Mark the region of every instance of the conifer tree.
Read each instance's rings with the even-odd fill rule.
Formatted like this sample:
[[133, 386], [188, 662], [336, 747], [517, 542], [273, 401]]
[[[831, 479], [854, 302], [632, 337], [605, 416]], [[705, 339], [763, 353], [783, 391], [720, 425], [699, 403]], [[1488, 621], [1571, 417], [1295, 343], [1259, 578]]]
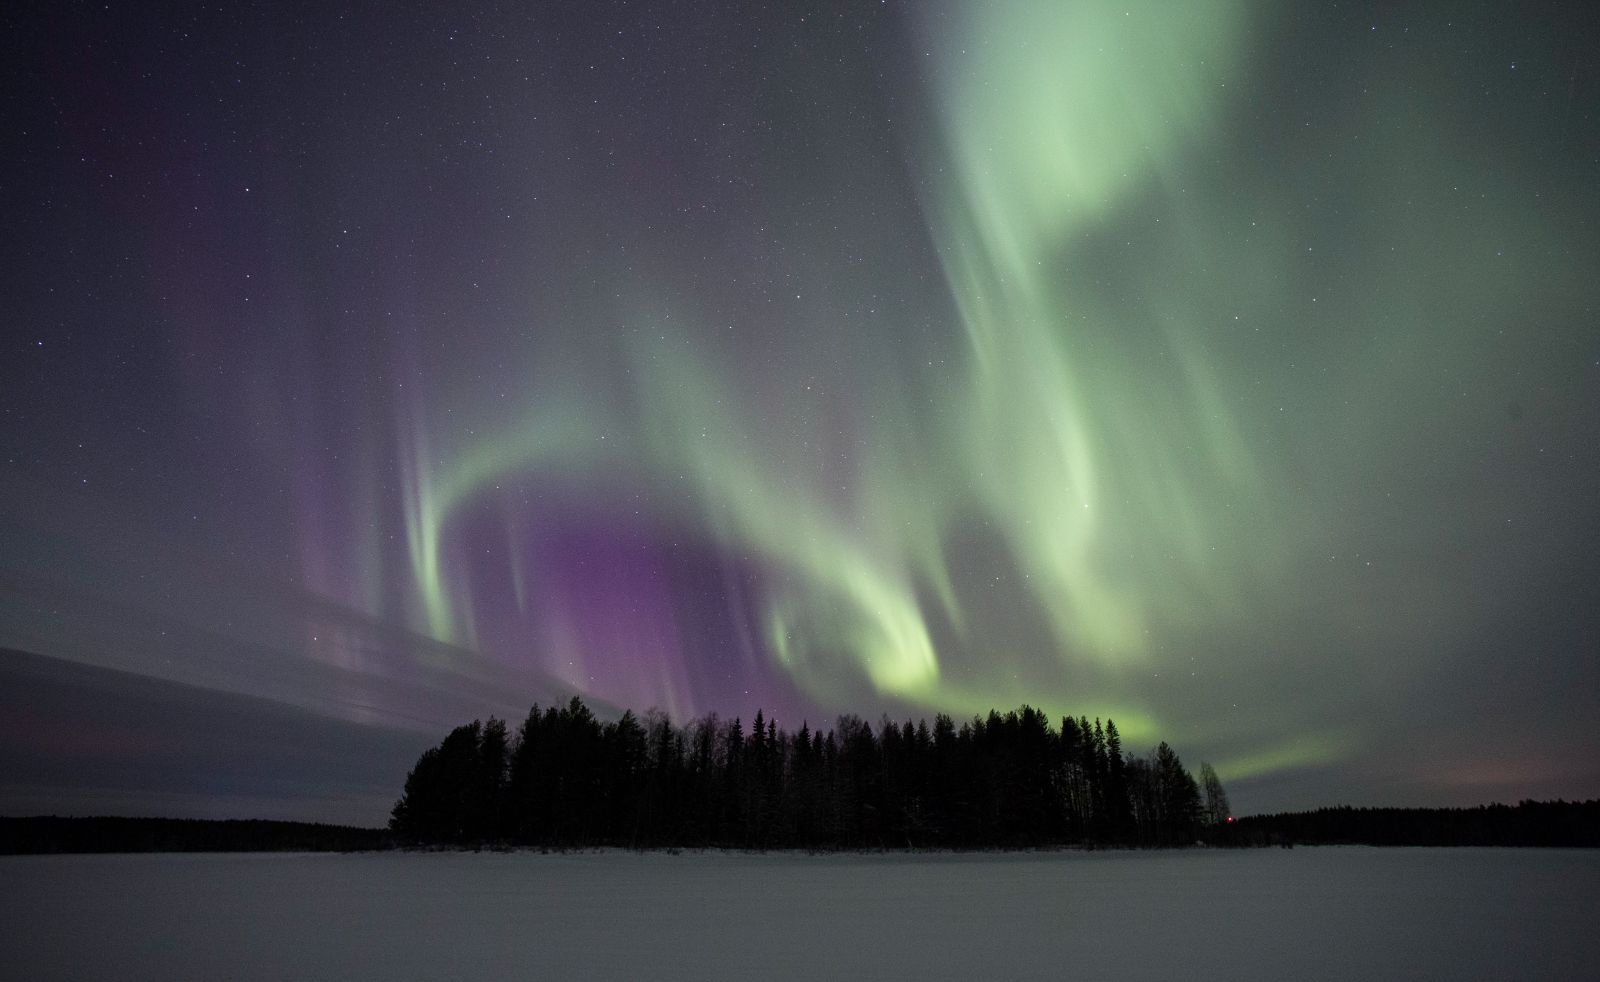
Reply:
[[1225, 823], [1231, 816], [1231, 810], [1226, 791], [1211, 764], [1203, 761], [1200, 770], [1200, 778], [1204, 799], [1204, 821], [1207, 826], [1216, 826]]
[[1127, 842], [1134, 833], [1126, 774], [1126, 767], [1119, 733], [1113, 720], [1108, 717], [1105, 729], [1106, 755], [1107, 763], [1106, 792], [1108, 837], [1115, 842]]
[[509, 758], [507, 730], [504, 720], [491, 717], [482, 729], [479, 744], [477, 784], [471, 806], [474, 811], [471, 838], [480, 841], [498, 842], [506, 835], [503, 820], [506, 805]]

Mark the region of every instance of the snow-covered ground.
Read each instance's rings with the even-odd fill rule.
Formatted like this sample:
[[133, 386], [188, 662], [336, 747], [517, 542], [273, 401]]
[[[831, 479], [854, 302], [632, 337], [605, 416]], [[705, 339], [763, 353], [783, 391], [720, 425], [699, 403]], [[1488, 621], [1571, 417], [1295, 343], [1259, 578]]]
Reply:
[[1303, 848], [1236, 852], [822, 856], [701, 853], [262, 855], [157, 855], [0, 858], [0, 977], [8, 979], [585, 979], [642, 978], [654, 980], [1043, 979], [1585, 979], [1600, 978], [1600, 851]]

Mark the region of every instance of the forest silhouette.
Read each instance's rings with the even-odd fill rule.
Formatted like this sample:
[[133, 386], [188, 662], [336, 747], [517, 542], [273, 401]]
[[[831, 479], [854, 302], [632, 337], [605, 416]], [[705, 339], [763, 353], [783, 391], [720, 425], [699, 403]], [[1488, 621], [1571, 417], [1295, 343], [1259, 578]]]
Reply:
[[499, 718], [458, 727], [418, 760], [392, 813], [390, 829], [405, 842], [445, 845], [503, 844], [563, 848], [597, 846], [846, 849], [879, 848], [1014, 848], [1069, 844], [1187, 846], [1229, 819], [1226, 792], [1208, 764], [1197, 781], [1165, 741], [1147, 756], [1125, 754], [1115, 722], [1066, 717], [1057, 730], [1044, 713], [1028, 706], [959, 723], [944, 715], [914, 724], [883, 719], [876, 728], [855, 716], [841, 716], [832, 729], [785, 732], [759, 710], [750, 724], [708, 715], [680, 729], [659, 711], [603, 723], [576, 696], [564, 706], [534, 707], [515, 733]]
[[222, 851], [352, 851], [414, 846], [575, 848], [952, 849], [1083, 847], [1280, 846], [1304, 845], [1600, 847], [1600, 800], [1498, 803], [1465, 808], [1331, 808], [1231, 817], [1227, 794], [1210, 765], [1201, 764], [1198, 781], [1166, 742], [1143, 756], [1125, 753], [1115, 722], [1066, 717], [1056, 729], [1044, 713], [1027, 706], [962, 722], [940, 714], [932, 724], [881, 720], [876, 729], [856, 716], [842, 716], [832, 729], [787, 732], [759, 712], [749, 725], [708, 715], [680, 728], [659, 711], [603, 723], [576, 697], [565, 705], [533, 710], [514, 732], [499, 718], [458, 727], [417, 759], [385, 829], [281, 821], [102, 816], [0, 817], [0, 855], [38, 853]]

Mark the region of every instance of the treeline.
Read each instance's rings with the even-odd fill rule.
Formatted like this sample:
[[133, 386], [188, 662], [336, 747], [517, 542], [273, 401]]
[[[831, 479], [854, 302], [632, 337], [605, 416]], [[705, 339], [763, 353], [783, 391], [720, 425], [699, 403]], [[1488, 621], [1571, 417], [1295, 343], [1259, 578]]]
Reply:
[[1058, 730], [1043, 713], [1028, 706], [959, 723], [942, 714], [932, 724], [883, 720], [876, 728], [854, 716], [840, 717], [833, 729], [786, 732], [758, 711], [750, 725], [709, 715], [681, 728], [659, 711], [602, 724], [578, 698], [562, 707], [534, 708], [514, 733], [498, 718], [459, 727], [418, 760], [393, 811], [390, 828], [406, 842], [429, 844], [507, 844], [562, 848], [604, 845], [632, 847], [704, 846], [811, 849], [1024, 847], [1063, 844], [1170, 846], [1190, 844], [1229, 815], [1225, 791], [1208, 764], [1197, 781], [1165, 742], [1145, 757], [1124, 753], [1115, 723], [1064, 718]]
[[0, 817], [0, 854], [175, 852], [336, 851], [358, 851], [390, 848], [393, 836], [383, 830], [310, 823], [263, 820], [201, 820], [154, 818], [40, 816], [36, 817]]
[[1600, 800], [1538, 802], [1525, 800], [1514, 806], [1495, 804], [1466, 808], [1358, 808], [1346, 806], [1242, 818], [1219, 831], [1218, 844], [1250, 845], [1355, 844], [1386, 846], [1453, 846], [1600, 847]]

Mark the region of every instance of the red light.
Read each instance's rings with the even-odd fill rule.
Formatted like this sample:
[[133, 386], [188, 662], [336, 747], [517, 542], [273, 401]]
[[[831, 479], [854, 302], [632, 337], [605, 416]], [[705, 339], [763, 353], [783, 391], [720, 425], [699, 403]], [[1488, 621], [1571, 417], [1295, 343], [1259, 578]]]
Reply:
[[1233, 823], [1234, 819], [1232, 815], [1226, 817], [1226, 823]]

